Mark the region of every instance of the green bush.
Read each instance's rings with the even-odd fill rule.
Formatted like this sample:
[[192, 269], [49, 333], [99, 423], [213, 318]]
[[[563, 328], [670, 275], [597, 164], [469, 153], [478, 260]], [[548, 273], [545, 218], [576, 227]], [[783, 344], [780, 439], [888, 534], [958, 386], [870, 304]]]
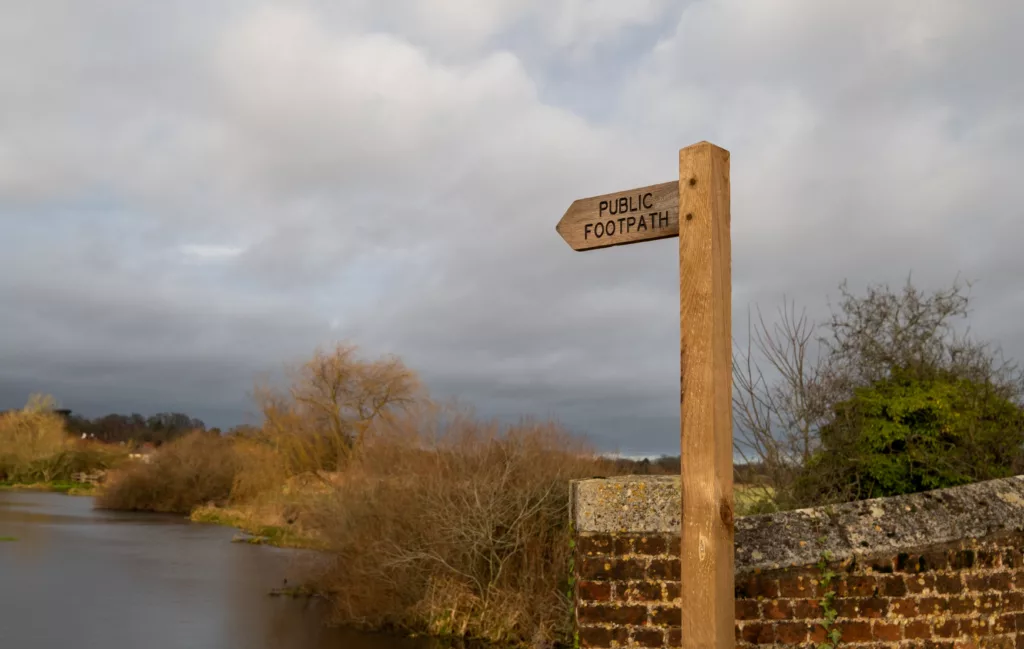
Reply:
[[891, 377], [854, 391], [854, 397], [835, 406], [833, 420], [821, 430], [821, 449], [811, 457], [798, 480], [799, 497], [808, 502], [865, 499], [931, 490], [1012, 475], [1024, 459], [1024, 418], [1020, 407], [1000, 394], [991, 384], [976, 382], [947, 373], [938, 373], [923, 379], [909, 371], [896, 369]]

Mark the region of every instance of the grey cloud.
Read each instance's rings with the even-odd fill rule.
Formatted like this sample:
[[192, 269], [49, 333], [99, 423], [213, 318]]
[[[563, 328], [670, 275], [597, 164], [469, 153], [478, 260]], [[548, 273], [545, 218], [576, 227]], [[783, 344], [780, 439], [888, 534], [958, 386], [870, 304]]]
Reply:
[[[1024, 17], [1015, 3], [914, 5], [779, 2], [768, 12], [738, 0], [651, 4], [650, 15], [619, 14], [618, 3], [601, 4], [591, 15], [568, 0], [495, 4], [466, 24], [410, 22], [416, 11], [387, 15], [377, 3], [220, 4], [143, 10], [111, 1], [86, 14], [66, 3], [34, 3], [0, 39], [0, 242], [14, 251], [0, 256], [0, 407], [20, 405], [30, 389], [50, 389], [67, 403], [104, 410], [185, 410], [227, 426], [252, 411], [245, 397], [254, 376], [337, 339], [350, 339], [372, 353], [396, 352], [422, 373], [438, 396], [458, 395], [487, 415], [552, 414], [611, 449], [653, 453], [677, 450], [678, 305], [675, 240], [579, 254], [558, 239], [553, 226], [573, 198], [673, 179], [677, 148], [707, 138], [732, 150], [735, 336], [743, 343], [748, 304], [773, 312], [785, 294], [822, 316], [838, 282], [901, 281], [909, 270], [927, 287], [949, 283], [958, 272], [977, 280], [975, 332], [999, 339], [1010, 354], [1024, 356], [1024, 340], [1013, 325], [1024, 313], [1018, 287], [1021, 190], [1015, 178], [1024, 132], [1024, 84], [1012, 70]], [[238, 247], [236, 257], [185, 263], [186, 245]], [[572, 98], [550, 88], [567, 74], [575, 75]], [[621, 46], [636, 29], [663, 35]], [[674, 31], [655, 22], [677, 20]]]

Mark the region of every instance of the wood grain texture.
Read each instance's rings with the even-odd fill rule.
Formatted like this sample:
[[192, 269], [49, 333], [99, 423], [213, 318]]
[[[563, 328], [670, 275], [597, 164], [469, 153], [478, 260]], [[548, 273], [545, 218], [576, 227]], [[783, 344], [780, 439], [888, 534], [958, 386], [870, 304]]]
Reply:
[[572, 203], [556, 226], [556, 231], [574, 250], [582, 251], [679, 236], [678, 206], [679, 194], [677, 181], [672, 181], [614, 193], [578, 199]]
[[681, 568], [682, 647], [689, 649], [725, 649], [734, 647], [734, 571], [731, 385], [731, 265], [729, 152], [703, 141], [680, 151], [679, 184], [680, 237], [679, 241], [681, 369], [680, 403], [681, 419], [682, 545]]

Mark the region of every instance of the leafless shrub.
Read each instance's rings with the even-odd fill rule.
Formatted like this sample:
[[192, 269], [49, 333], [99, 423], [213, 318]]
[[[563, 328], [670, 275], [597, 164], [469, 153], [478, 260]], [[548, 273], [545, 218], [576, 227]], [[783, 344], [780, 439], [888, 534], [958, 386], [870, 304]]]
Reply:
[[593, 476], [595, 461], [583, 446], [552, 423], [525, 422], [508, 428], [475, 420], [469, 413], [445, 408], [425, 409], [375, 428], [375, 433], [354, 456], [318, 525], [337, 557], [333, 569], [323, 581], [336, 597], [338, 617], [347, 622], [386, 625], [512, 644], [568, 638], [570, 603], [565, 593], [569, 566], [568, 485], [570, 479]]
[[231, 486], [230, 499], [234, 505], [252, 503], [265, 496], [278, 495], [287, 479], [287, 473], [284, 458], [268, 444], [242, 437], [228, 438], [233, 449], [237, 469]]
[[0, 474], [4, 474], [8, 480], [18, 480], [27, 467], [35, 463], [60, 453], [68, 442], [68, 438], [62, 418], [54, 413], [55, 403], [51, 396], [33, 395], [22, 410], [11, 411], [0, 414]]
[[229, 499], [239, 467], [239, 462], [232, 443], [218, 435], [200, 431], [196, 431], [162, 446], [147, 463], [133, 462], [111, 473], [96, 499], [96, 507], [103, 509], [179, 513], [188, 514], [196, 506], [207, 503], [224, 504]]

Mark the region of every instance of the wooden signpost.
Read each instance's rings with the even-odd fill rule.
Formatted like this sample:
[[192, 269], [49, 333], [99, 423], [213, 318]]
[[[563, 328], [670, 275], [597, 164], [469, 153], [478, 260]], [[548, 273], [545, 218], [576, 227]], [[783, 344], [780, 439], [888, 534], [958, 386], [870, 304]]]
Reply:
[[682, 646], [687, 649], [732, 649], [735, 645], [732, 430], [731, 265], [729, 152], [705, 141], [679, 150], [679, 181], [574, 201], [555, 229], [574, 250], [581, 251], [679, 236], [680, 328], [681, 371], [680, 376], [682, 518], [681, 523], [681, 578]]

